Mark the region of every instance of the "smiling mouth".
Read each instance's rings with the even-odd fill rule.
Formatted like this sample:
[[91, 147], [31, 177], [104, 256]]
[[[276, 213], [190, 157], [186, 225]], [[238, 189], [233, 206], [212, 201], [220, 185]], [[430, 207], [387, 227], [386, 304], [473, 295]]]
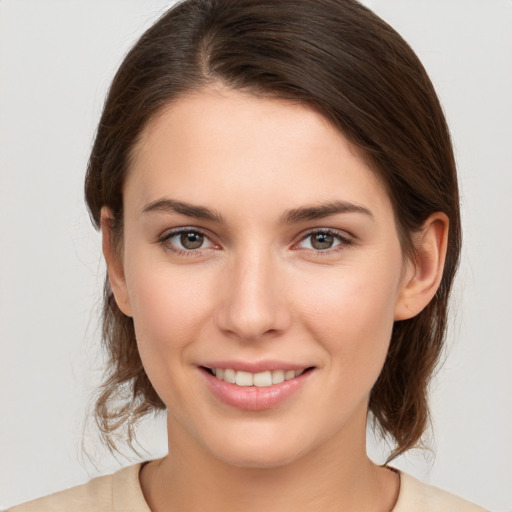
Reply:
[[243, 387], [267, 387], [291, 380], [313, 369], [312, 367], [296, 370], [270, 370], [257, 373], [253, 373], [241, 370], [218, 368], [212, 368], [202, 367], [208, 372], [213, 375], [218, 379], [228, 383]]

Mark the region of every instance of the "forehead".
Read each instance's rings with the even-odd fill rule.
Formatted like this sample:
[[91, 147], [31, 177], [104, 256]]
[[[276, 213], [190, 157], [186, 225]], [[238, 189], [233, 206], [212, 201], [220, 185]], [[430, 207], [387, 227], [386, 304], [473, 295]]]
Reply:
[[[279, 147], [283, 148], [294, 143], [303, 143], [306, 138], [310, 145], [322, 143], [326, 147], [331, 141], [324, 137], [329, 132], [349, 147], [344, 136], [324, 117], [311, 107], [302, 103], [278, 99], [261, 97], [243, 91], [230, 89], [224, 86], [218, 85], [185, 94], [172, 102], [151, 119], [144, 130], [134, 152], [136, 156], [142, 154], [146, 145], [162, 142], [162, 136], [169, 143], [171, 137], [181, 144], [184, 151], [192, 144], [196, 153], [203, 148], [210, 152], [227, 142], [227, 146], [241, 148], [251, 152], [264, 144], [266, 148]], [[301, 145], [297, 145], [295, 149], [300, 150]], [[351, 147], [351, 151], [356, 152], [355, 148]], [[265, 153], [260, 151], [261, 157]]]
[[267, 206], [295, 207], [299, 204], [343, 200], [358, 200], [389, 208], [389, 198], [374, 174], [349, 141], [324, 117], [310, 107], [287, 101], [257, 97], [249, 94], [218, 87], [186, 95], [172, 103], [150, 121], [135, 149], [126, 185], [126, 193], [137, 191], [137, 200], [140, 206], [168, 193], [177, 200], [208, 202], [219, 209], [223, 201], [234, 204], [234, 197], [243, 199], [247, 208]]

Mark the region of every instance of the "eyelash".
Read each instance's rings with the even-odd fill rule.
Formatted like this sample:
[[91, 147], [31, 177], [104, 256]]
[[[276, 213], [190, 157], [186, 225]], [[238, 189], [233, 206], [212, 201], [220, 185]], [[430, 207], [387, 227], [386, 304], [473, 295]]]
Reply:
[[[354, 240], [350, 237], [336, 230], [317, 228], [305, 233], [301, 238], [297, 244], [303, 242], [313, 235], [322, 234], [334, 237], [340, 242], [333, 247], [325, 250], [306, 249], [302, 249], [310, 252], [316, 256], [321, 257], [326, 256], [345, 249], [345, 248], [354, 244]], [[202, 231], [198, 229], [184, 227], [167, 233], [157, 239], [157, 242], [166, 250], [180, 256], [193, 257], [202, 251], [211, 247], [194, 249], [181, 249], [170, 243], [171, 239], [183, 233], [191, 233], [198, 234], [211, 241], [209, 237]], [[300, 248], [294, 250], [301, 250]]]

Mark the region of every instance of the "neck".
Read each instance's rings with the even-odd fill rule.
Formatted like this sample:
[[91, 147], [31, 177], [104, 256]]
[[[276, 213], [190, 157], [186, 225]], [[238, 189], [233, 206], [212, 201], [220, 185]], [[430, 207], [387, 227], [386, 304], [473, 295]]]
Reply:
[[344, 439], [334, 439], [327, 446], [323, 446], [287, 464], [262, 468], [235, 466], [219, 459], [206, 450], [175, 424], [170, 429], [169, 444], [172, 448], [167, 456], [144, 466], [140, 476], [141, 484], [146, 500], [153, 512], [169, 512], [178, 510], [199, 511], [203, 510], [229, 512], [243, 510], [247, 512], [264, 510], [268, 512], [287, 510], [302, 512], [314, 510], [331, 511], [390, 511], [398, 495], [398, 476], [374, 464], [367, 458], [365, 436], [347, 443]]

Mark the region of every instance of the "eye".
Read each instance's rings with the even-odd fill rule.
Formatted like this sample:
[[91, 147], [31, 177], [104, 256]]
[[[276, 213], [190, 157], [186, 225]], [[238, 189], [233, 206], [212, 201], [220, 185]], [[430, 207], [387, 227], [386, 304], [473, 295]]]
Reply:
[[198, 230], [190, 228], [182, 228], [182, 229], [169, 232], [164, 235], [159, 241], [165, 248], [170, 250], [179, 254], [190, 253], [202, 249], [214, 248], [215, 245], [205, 234]]
[[328, 251], [342, 245], [349, 245], [353, 242], [346, 236], [342, 235], [342, 234], [332, 230], [319, 230], [309, 233], [299, 242], [298, 247], [304, 249], [308, 249], [316, 251]]

